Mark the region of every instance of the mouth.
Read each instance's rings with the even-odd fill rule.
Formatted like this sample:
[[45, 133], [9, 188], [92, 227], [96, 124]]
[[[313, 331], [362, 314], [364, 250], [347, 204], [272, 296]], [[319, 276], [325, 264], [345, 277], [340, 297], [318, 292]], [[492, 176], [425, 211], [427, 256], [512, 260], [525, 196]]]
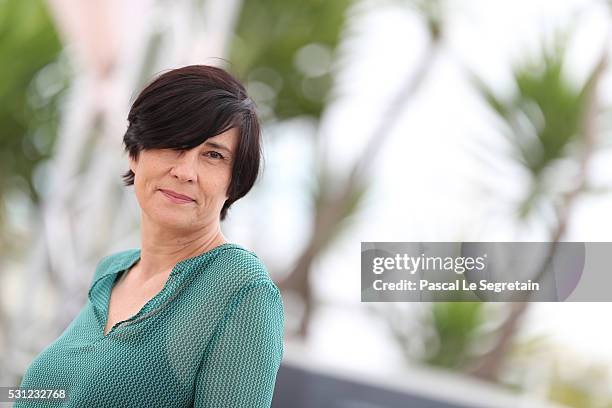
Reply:
[[176, 203], [188, 203], [196, 201], [192, 198], [186, 195], [178, 193], [174, 191], [165, 189], [159, 189], [159, 191], [172, 201]]

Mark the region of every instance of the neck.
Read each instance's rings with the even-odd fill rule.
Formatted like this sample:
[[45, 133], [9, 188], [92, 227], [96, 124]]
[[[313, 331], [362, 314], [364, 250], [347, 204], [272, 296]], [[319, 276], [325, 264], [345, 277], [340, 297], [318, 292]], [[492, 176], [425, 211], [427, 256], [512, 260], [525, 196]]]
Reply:
[[195, 231], [173, 230], [160, 226], [149, 219], [145, 214], [141, 212], [141, 254], [138, 263], [138, 274], [143, 278], [154, 277], [160, 274], [169, 275], [172, 269], [179, 261], [190, 258], [211, 250], [216, 247], [227, 242], [221, 231], [219, 221], [214, 221]]

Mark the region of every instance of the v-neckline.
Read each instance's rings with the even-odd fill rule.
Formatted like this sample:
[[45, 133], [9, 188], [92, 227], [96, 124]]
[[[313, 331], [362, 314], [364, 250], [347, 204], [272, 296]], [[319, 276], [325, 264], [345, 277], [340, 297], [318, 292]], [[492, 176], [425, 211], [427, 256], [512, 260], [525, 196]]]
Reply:
[[119, 280], [129, 273], [132, 268], [138, 263], [140, 259], [140, 255], [130, 264], [131, 265], [127, 268], [117, 272], [112, 280], [108, 293], [108, 297], [106, 302], [105, 317], [104, 322], [102, 326], [102, 333], [105, 338], [119, 325], [132, 319], [139, 315], [144, 307], [150, 301], [161, 293], [169, 280], [169, 276], [160, 290], [150, 299], [141, 306], [137, 312], [128, 317], [128, 318], [116, 321], [109, 329], [108, 332], [105, 332], [110, 316], [110, 304], [112, 297], [113, 292]]
[[131, 323], [142, 319], [148, 316], [156, 310], [158, 306], [163, 304], [180, 283], [183, 279], [178, 279], [184, 270], [186, 264], [208, 256], [225, 248], [238, 248], [243, 249], [238, 244], [227, 242], [210, 250], [186, 259], [182, 260], [175, 264], [164, 284], [160, 291], [142, 305], [140, 309], [134, 314], [126, 319], [115, 322], [106, 334], [105, 331], [108, 322], [110, 301], [112, 290], [119, 277], [125, 273], [129, 273], [130, 269], [140, 260], [141, 250], [140, 248], [133, 250], [124, 261], [120, 263], [119, 269], [112, 268], [101, 276], [93, 285], [106, 276], [112, 275], [112, 279], [107, 280], [106, 287], [102, 294], [103, 296], [100, 307], [102, 324], [101, 333], [103, 339], [107, 339], [118, 329]]

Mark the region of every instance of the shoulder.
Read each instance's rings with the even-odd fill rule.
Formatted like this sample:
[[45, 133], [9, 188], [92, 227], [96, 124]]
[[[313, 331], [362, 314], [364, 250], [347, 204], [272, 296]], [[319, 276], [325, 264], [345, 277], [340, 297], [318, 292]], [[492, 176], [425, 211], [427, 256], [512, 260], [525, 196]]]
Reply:
[[278, 311], [282, 315], [282, 299], [280, 291], [271, 278], [265, 265], [261, 259], [252, 251], [242, 248], [233, 248], [220, 254], [217, 261], [218, 265], [231, 280], [228, 284], [230, 284], [232, 296], [229, 306], [229, 312], [239, 307], [246, 307], [253, 313], [258, 309], [262, 308], [261, 313], [267, 314]]
[[265, 325], [271, 325], [270, 328], [280, 328], [281, 334], [284, 318], [283, 302], [280, 290], [271, 278], [265, 264], [256, 253], [242, 247], [235, 246], [223, 250], [218, 255], [210, 267], [218, 272], [217, 276], [221, 277], [218, 287], [224, 295], [218, 297], [224, 299], [224, 314], [221, 325], [225, 325], [229, 321], [235, 322], [240, 321], [248, 322], [250, 326], [254, 325], [256, 320]]
[[[222, 305], [226, 306], [246, 297], [258, 296], [280, 299], [280, 292], [276, 285], [271, 278], [266, 266], [256, 253], [236, 244], [231, 244], [219, 250], [214, 257], [204, 264], [198, 266], [196, 287], [203, 291], [210, 291], [215, 293], [214, 298]], [[210, 299], [210, 295], [201, 297]]]
[[257, 256], [255, 252], [238, 245], [234, 245], [222, 249], [211, 263], [210, 268], [216, 271], [239, 286], [247, 285], [262, 281], [267, 281], [272, 282], [267, 268], [262, 260]]

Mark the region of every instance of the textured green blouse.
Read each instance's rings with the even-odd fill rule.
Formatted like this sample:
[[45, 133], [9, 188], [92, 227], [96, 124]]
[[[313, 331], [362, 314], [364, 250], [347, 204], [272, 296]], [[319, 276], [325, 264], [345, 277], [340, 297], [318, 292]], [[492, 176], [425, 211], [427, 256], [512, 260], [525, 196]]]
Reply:
[[107, 318], [111, 289], [117, 278], [139, 260], [140, 248], [122, 251], [103, 258], [98, 265], [89, 290], [88, 302], [63, 333], [36, 357], [24, 374], [20, 388], [66, 389], [68, 397], [66, 401], [20, 400], [14, 407], [41, 407], [45, 406], [88, 407], [270, 407], [277, 373], [283, 353], [283, 335], [284, 315], [280, 292], [271, 280], [264, 265], [255, 254], [236, 244], [226, 243], [200, 255], [181, 261], [175, 265], [163, 289], [130, 318], [116, 323], [105, 337], [103, 331]]

